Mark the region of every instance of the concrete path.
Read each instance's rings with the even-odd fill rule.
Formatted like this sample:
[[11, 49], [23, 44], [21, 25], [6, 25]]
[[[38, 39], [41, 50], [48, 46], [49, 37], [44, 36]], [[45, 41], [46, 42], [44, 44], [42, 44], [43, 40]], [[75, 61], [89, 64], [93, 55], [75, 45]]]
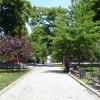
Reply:
[[100, 98], [94, 94], [86, 88], [80, 84], [71, 77], [63, 72], [61, 68], [59, 67], [49, 67], [44, 66], [46, 67], [36, 67], [36, 69], [37, 70], [33, 71], [16, 84], [9, 89], [7, 91], [0, 95], [0, 100], [100, 100]]

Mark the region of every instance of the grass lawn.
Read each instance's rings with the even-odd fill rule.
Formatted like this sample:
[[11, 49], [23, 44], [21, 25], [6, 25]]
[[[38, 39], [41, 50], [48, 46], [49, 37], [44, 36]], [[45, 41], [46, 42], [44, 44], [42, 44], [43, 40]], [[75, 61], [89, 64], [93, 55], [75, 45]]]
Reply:
[[[85, 68], [86, 73], [85, 78], [81, 79], [79, 79], [85, 83], [87, 83], [88, 79], [86, 78], [89, 77], [87, 78], [91, 77], [90, 74], [91, 73], [95, 71], [100, 71], [100, 68], [98, 67], [89, 67]], [[90, 80], [90, 82], [91, 82], [91, 81]]]
[[15, 71], [13, 72], [4, 70], [0, 70], [0, 90], [2, 90], [2, 89], [10, 84], [25, 74], [31, 70], [28, 69], [24, 69], [19, 72]]

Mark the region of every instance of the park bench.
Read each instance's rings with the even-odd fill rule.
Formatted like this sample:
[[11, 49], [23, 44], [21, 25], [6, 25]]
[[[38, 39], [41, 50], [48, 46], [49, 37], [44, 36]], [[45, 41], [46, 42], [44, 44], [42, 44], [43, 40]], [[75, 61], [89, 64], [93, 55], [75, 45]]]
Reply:
[[79, 67], [79, 66], [75, 69], [71, 70], [71, 73], [81, 78], [84, 78], [85, 76], [85, 69], [83, 67]]
[[87, 83], [89, 83], [91, 80], [91, 84], [92, 82], [93, 86], [96, 85], [100, 87], [100, 72], [96, 71], [94, 72], [92, 72], [88, 74], [86, 78], [88, 79]]

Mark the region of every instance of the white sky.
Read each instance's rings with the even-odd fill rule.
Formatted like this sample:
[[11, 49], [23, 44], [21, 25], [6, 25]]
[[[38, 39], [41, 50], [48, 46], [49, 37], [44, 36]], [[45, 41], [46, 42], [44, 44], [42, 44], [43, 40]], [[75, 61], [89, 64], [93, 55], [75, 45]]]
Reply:
[[33, 6], [37, 6], [50, 7], [59, 7], [60, 6], [66, 8], [66, 7], [69, 8], [67, 7], [71, 5], [71, 0], [27, 0], [30, 1]]

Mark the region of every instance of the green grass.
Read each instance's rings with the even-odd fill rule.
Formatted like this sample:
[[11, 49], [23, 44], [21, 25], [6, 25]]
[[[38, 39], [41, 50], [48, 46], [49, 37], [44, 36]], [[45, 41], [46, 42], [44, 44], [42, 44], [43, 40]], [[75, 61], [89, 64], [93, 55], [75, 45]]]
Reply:
[[99, 67], [96, 67], [92, 66], [94, 67], [88, 67], [84, 69], [87, 71], [91, 71], [89, 72], [94, 71], [99, 71], [100, 69]]
[[[86, 74], [85, 77], [82, 79], [80, 79], [81, 81], [87, 84], [88, 80], [89, 77], [90, 78], [91, 77], [90, 74], [95, 71], [100, 71], [100, 68], [98, 67], [88, 67], [86, 68], [85, 69]], [[90, 82], [91, 84], [91, 81]], [[87, 78], [87, 77], [88, 77], [88, 78]]]
[[2, 90], [2, 89], [10, 84], [22, 76], [28, 72], [29, 72], [29, 69], [24, 69], [19, 72], [14, 71], [14, 72], [4, 70], [0, 70], [0, 90]]

